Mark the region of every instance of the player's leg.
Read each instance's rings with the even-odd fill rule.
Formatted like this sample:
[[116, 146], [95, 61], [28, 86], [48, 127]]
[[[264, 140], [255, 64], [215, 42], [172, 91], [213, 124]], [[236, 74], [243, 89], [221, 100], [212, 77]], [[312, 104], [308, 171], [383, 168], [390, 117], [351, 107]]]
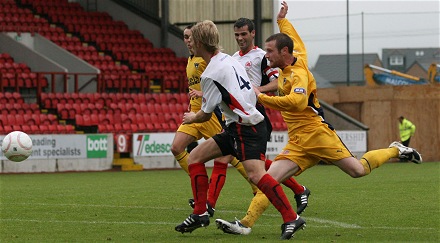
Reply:
[[[226, 179], [226, 175], [229, 162], [233, 159], [233, 156], [229, 155], [219, 157], [214, 160], [214, 166], [211, 174], [210, 179], [208, 194], [208, 203], [207, 207], [210, 215], [212, 217], [214, 213], [217, 200], [224, 185]], [[222, 128], [221, 124], [216, 116], [212, 116], [210, 120], [200, 124], [195, 125], [204, 138], [208, 140], [210, 138], [221, 132]]]
[[192, 142], [188, 145], [186, 149], [189, 154], [197, 145], [198, 147], [198, 143], [199, 142], [196, 141]]
[[[263, 161], [266, 150], [266, 124], [262, 122], [252, 127], [240, 126], [236, 127], [232, 132], [234, 136], [237, 149], [237, 158], [241, 160], [245, 168], [249, 178], [267, 197], [269, 200], [280, 213], [285, 224], [282, 225], [282, 239], [290, 239], [295, 231], [303, 226], [305, 223], [294, 211], [283, 190], [279, 183], [272, 177], [270, 173], [265, 171], [265, 162]], [[288, 169], [282, 172], [288, 174]]]
[[[282, 216], [284, 223], [282, 226], [282, 232], [281, 239], [290, 239], [297, 230], [303, 228], [306, 222], [301, 218], [296, 213], [293, 209], [284, 192], [278, 181], [274, 179], [271, 175], [271, 170], [277, 170], [272, 168], [276, 165], [282, 163], [278, 163], [274, 163], [267, 173], [263, 174], [257, 184], [258, 188], [266, 195], [269, 200], [280, 213]], [[254, 161], [243, 161], [244, 165], [251, 181], [256, 181], [260, 173], [255, 170], [259, 168], [248, 168], [250, 163], [258, 164]], [[277, 168], [281, 168], [283, 170], [278, 172], [281, 178], [290, 177], [288, 166], [277, 166]], [[294, 164], [290, 160], [287, 164]], [[265, 162], [261, 161], [263, 166]]]
[[250, 181], [244, 168], [242, 164], [237, 158], [233, 157], [233, 160], [229, 163], [233, 166], [237, 169], [237, 170], [250, 185], [252, 190], [252, 192], [255, 196], [258, 190], [257, 186], [251, 182]]
[[[409, 147], [410, 139], [409, 137], [407, 140], [403, 141], [401, 141], [401, 144], [406, 147]], [[402, 162], [407, 162], [410, 161], [406, 158], [399, 158], [399, 161]]]
[[[297, 210], [296, 209], [297, 214], [301, 214], [305, 209], [308, 205], [308, 198], [311, 193], [309, 189], [308, 189], [304, 186], [300, 184], [292, 177], [290, 177], [281, 183], [293, 191], [295, 195], [294, 197], [296, 202]], [[266, 159], [265, 162], [266, 169], [267, 171], [272, 163], [272, 160]]]
[[270, 205], [270, 201], [262, 191], [258, 190], [254, 197], [253, 197], [246, 214], [243, 218], [239, 220], [237, 219], [233, 221], [228, 221], [221, 219], [216, 219], [216, 224], [219, 229], [226, 233], [233, 234], [238, 234], [247, 235], [251, 233], [251, 229], [254, 225], [257, 220]]
[[414, 149], [404, 146], [397, 142], [393, 142], [389, 148], [375, 150], [369, 151], [363, 155], [360, 161], [353, 157], [345, 158], [333, 163], [336, 165], [342, 170], [354, 178], [361, 177], [370, 174], [373, 169], [377, 168], [386, 162], [391, 158], [406, 158], [411, 161], [418, 164], [422, 163], [422, 158], [420, 154]]
[[[189, 174], [188, 167], [188, 163], [187, 161], [189, 154], [186, 150], [186, 147], [190, 144], [195, 141], [197, 141], [196, 137], [193, 136], [189, 134], [178, 130], [176, 133], [171, 146], [171, 151], [173, 154], [176, 160], [184, 171]], [[180, 126], [179, 129], [181, 129]]]
[[[301, 170], [297, 163], [292, 159], [286, 159], [289, 157], [295, 158], [295, 153], [289, 152], [293, 154], [287, 154], [279, 155], [275, 158], [275, 162], [271, 165], [267, 173], [272, 176], [277, 181], [284, 181], [290, 178], [295, 174], [300, 173]], [[300, 217], [297, 213], [295, 213], [296, 217], [294, 219], [290, 219], [290, 221], [285, 220], [281, 227], [282, 233], [281, 239], [290, 239], [295, 233], [297, 231], [304, 228], [306, 223], [304, 219]], [[313, 164], [315, 161], [307, 161], [307, 163]], [[292, 146], [292, 144], [287, 144], [285, 147]]]
[[225, 156], [214, 159], [214, 165], [211, 176], [209, 180], [208, 199], [207, 197], [208, 203], [208, 212], [211, 218], [214, 214], [217, 200], [218, 200], [220, 193], [225, 183], [227, 174], [228, 162], [231, 161], [233, 156], [229, 155]]
[[201, 227], [205, 227], [209, 225], [209, 217], [206, 206], [207, 202], [207, 196], [209, 184], [207, 172], [205, 167], [205, 163], [210, 160], [218, 157], [222, 155], [220, 148], [214, 140], [210, 138], [195, 148], [188, 157], [188, 166], [193, 196], [195, 203], [193, 213], [184, 221], [179, 225], [175, 227], [175, 230], [182, 233], [189, 232]]

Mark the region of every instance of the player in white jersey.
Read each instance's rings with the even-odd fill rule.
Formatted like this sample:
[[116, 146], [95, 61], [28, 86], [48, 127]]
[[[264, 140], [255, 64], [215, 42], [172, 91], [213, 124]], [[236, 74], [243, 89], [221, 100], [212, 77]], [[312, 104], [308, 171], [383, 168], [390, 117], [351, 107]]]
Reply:
[[218, 104], [225, 117], [225, 123], [227, 127], [233, 122], [243, 125], [255, 125], [263, 121], [265, 117], [255, 108], [256, 100], [255, 94], [252, 93], [252, 86], [243, 67], [229, 55], [220, 52], [211, 58], [210, 63], [202, 75], [202, 83], [203, 99], [202, 110], [206, 113], [212, 113]]
[[266, 173], [264, 161], [266, 149], [266, 143], [267, 133], [263, 115], [256, 108], [256, 98], [252, 91], [253, 87], [243, 66], [230, 56], [219, 51], [219, 34], [216, 26], [212, 21], [206, 20], [197, 24], [192, 28], [191, 45], [193, 47], [194, 55], [202, 57], [208, 65], [202, 75], [201, 84], [203, 94], [201, 110], [196, 113], [192, 112], [185, 113], [183, 119], [184, 124], [204, 122], [210, 118], [216, 106], [220, 107], [225, 119], [226, 126], [225, 131], [207, 140], [192, 151], [188, 159], [191, 182], [195, 205], [193, 212], [184, 222], [175, 227], [176, 231], [183, 233], [192, 231], [200, 227], [206, 227], [210, 224], [206, 205], [208, 186], [208, 178], [205, 166], [206, 162], [219, 156], [231, 154], [237, 157], [243, 164], [250, 180], [264, 193], [281, 214], [285, 223], [295, 221], [298, 216], [293, 210], [281, 186], [270, 175]]
[[[240, 49], [232, 57], [238, 61], [245, 69], [254, 87], [259, 87], [267, 85], [274, 85], [275, 89], [277, 87], [278, 69], [269, 67], [271, 66], [265, 56], [266, 52], [254, 44], [255, 31], [253, 21], [247, 18], [239, 18], [234, 25], [234, 32], [236, 41]], [[246, 235], [251, 233], [251, 229], [255, 223], [265, 210], [269, 207], [270, 203], [267, 197], [261, 191], [257, 191], [254, 196], [244, 217], [240, 220], [228, 221], [221, 219], [216, 219], [217, 227], [226, 233], [233, 234], [241, 234]], [[301, 185], [292, 177], [290, 177], [282, 183], [294, 192], [297, 206], [297, 214], [301, 214], [308, 205], [308, 198], [310, 194], [310, 190]], [[272, 129], [270, 120], [266, 113], [265, 108], [259, 103], [257, 103], [257, 108], [265, 117], [267, 128], [269, 142]], [[265, 159], [265, 168], [268, 170], [273, 161]]]

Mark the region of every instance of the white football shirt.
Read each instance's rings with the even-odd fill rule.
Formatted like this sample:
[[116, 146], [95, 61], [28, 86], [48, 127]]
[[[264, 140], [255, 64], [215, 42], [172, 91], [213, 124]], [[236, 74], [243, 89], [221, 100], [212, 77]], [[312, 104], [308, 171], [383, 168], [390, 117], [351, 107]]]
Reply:
[[265, 51], [260, 48], [256, 46], [247, 53], [242, 53], [241, 51], [237, 51], [232, 57], [244, 66], [247, 73], [253, 85], [258, 86], [256, 87], [262, 86], [272, 81], [278, 77], [278, 68], [270, 68], [269, 61], [265, 57]]
[[226, 126], [234, 122], [244, 125], [255, 125], [264, 120], [264, 117], [255, 107], [257, 99], [248, 76], [243, 66], [237, 61], [229, 55], [221, 52], [212, 57], [201, 77], [201, 86], [203, 94], [202, 103], [202, 110], [206, 113], [211, 113], [218, 105], [224, 115]]

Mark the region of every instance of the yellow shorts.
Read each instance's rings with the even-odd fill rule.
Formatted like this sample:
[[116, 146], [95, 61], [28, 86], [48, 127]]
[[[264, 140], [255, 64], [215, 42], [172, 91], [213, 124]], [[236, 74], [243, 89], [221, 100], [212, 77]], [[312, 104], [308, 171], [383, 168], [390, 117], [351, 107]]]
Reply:
[[348, 157], [353, 157], [353, 156], [340, 139], [334, 130], [331, 130], [325, 123], [321, 123], [317, 126], [306, 126], [296, 131], [294, 135], [289, 135], [289, 140], [287, 144], [283, 149], [281, 153], [276, 156], [274, 160], [282, 160], [286, 159], [295, 162], [301, 169], [294, 175], [299, 175], [308, 168], [312, 167], [322, 161], [326, 163], [332, 163]]
[[192, 136], [199, 140], [203, 137], [203, 138], [207, 139], [221, 132], [222, 128], [217, 118], [214, 114], [212, 114], [211, 119], [208, 121], [202, 123], [184, 124], [180, 125], [178, 129], [177, 130], [178, 132], [182, 132]]

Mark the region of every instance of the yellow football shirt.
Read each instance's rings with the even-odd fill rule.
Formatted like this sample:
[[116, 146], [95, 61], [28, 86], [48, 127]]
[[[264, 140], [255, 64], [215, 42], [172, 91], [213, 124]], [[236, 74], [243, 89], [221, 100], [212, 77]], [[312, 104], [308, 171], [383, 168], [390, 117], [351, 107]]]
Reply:
[[[188, 87], [195, 90], [200, 91], [201, 91], [201, 86], [200, 84], [201, 80], [201, 76], [206, 67], [207, 66], [205, 61], [200, 57], [190, 56], [188, 59], [186, 70], [188, 81]], [[191, 98], [190, 102], [191, 108], [192, 111], [196, 112], [200, 110], [201, 108], [202, 103], [202, 99], [203, 98], [200, 97], [196, 98]]]

